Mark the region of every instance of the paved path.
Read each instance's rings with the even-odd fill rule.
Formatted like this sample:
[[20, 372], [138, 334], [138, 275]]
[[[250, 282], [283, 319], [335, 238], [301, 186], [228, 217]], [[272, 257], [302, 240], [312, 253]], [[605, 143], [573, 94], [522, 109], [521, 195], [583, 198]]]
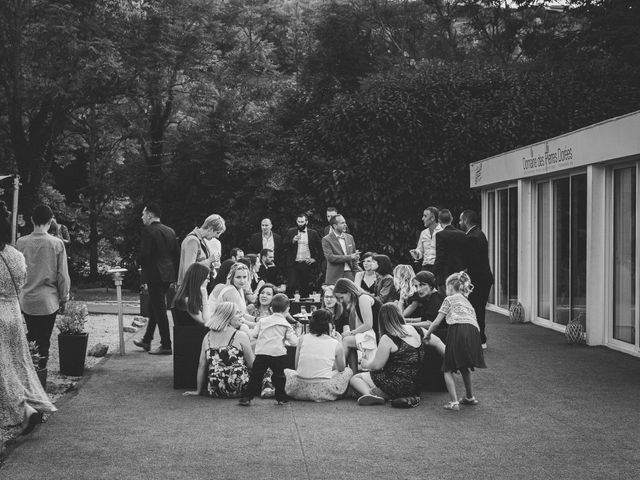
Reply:
[[352, 399], [323, 404], [296, 402], [279, 408], [272, 400], [256, 400], [251, 408], [238, 407], [234, 401], [181, 397], [182, 391], [172, 390], [172, 357], [153, 357], [128, 345], [126, 357], [113, 356], [96, 369], [76, 395], [62, 401], [57, 414], [12, 448], [0, 472], [2, 480], [39, 479], [284, 479], [493, 479], [498, 478], [543, 479], [639, 478], [640, 463], [640, 359], [602, 348], [567, 346], [561, 334], [532, 325], [510, 325], [502, 316], [488, 315], [489, 349], [486, 353], [488, 368], [472, 375], [480, 405], [453, 412], [443, 410], [446, 393], [425, 393], [417, 409], [399, 410], [387, 406], [358, 407]]

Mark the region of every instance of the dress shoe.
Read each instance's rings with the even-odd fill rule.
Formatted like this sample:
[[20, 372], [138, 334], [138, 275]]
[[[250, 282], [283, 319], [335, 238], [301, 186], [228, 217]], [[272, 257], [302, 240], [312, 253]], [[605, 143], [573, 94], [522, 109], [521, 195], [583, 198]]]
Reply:
[[161, 346], [149, 351], [148, 354], [157, 355], [171, 355], [173, 350], [169, 347], [163, 347]]
[[150, 343], [145, 342], [142, 340], [135, 340], [134, 338], [133, 343], [133, 344], [143, 349], [143, 350], [148, 352], [150, 349]]

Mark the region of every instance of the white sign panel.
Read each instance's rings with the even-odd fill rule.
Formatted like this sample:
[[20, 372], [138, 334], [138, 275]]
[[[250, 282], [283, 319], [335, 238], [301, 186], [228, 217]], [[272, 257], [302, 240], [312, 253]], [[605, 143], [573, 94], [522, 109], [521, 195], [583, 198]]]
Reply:
[[478, 187], [561, 171], [569, 169], [640, 154], [640, 111], [615, 118], [542, 142], [470, 164], [470, 187]]

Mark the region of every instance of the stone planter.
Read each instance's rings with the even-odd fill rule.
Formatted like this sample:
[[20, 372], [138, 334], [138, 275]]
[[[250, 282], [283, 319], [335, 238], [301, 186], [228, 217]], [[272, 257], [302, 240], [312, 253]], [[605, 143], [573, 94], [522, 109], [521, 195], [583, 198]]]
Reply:
[[63, 334], [58, 335], [60, 369], [61, 374], [69, 376], [83, 376], [88, 340], [88, 333], [73, 335]]

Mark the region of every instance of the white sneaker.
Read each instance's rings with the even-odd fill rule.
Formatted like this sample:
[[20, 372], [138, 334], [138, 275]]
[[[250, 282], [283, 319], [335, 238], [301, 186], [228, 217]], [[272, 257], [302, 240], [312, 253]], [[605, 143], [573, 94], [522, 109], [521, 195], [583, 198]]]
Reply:
[[482, 349], [485, 350], [487, 349], [487, 344], [485, 343], [482, 344]]

